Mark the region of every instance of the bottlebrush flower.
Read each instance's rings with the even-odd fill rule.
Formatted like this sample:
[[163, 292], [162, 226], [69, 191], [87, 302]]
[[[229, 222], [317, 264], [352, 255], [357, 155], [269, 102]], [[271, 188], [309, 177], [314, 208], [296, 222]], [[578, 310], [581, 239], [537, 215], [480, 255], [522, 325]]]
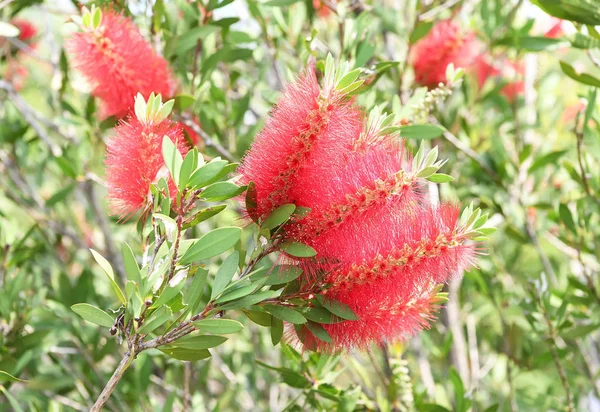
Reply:
[[74, 66], [80, 71], [93, 87], [92, 94], [102, 101], [102, 117], [114, 116], [125, 117], [133, 107], [135, 95], [139, 92], [147, 99], [152, 92], [168, 97], [173, 95], [176, 84], [166, 60], [155, 53], [151, 46], [147, 43], [131, 20], [111, 10], [106, 10], [94, 24], [91, 20], [101, 10], [97, 9], [92, 13], [86, 12], [83, 17], [85, 31], [76, 33], [68, 40], [67, 47], [70, 52]]
[[413, 46], [409, 60], [414, 70], [416, 83], [431, 89], [446, 81], [446, 68], [451, 62], [457, 67], [468, 68], [474, 61], [480, 50], [480, 46], [473, 32], [463, 31], [457, 23], [451, 20], [445, 20], [436, 24], [425, 37], [421, 39]]
[[[302, 174], [328, 160], [331, 166], [338, 157], [335, 153], [343, 153], [343, 147], [351, 145], [354, 138], [361, 132], [361, 115], [359, 110], [342, 94], [334, 90], [320, 90], [313, 68], [310, 64], [296, 82], [287, 86], [259, 136], [255, 139], [239, 170], [244, 183], [255, 182], [257, 194], [257, 208], [250, 213], [263, 218], [267, 216], [275, 209], [284, 203], [296, 203], [295, 194], [303, 189], [296, 184]], [[308, 185], [313, 186], [313, 181]]]
[[500, 94], [506, 97], [509, 103], [513, 102], [515, 98], [524, 93], [525, 86], [523, 78], [524, 74], [524, 68], [522, 64], [508, 59], [504, 59], [500, 61], [495, 61], [493, 56], [485, 54], [478, 56], [471, 69], [477, 77], [479, 88], [482, 89], [488, 79], [505, 82], [505, 86], [500, 90]]
[[29, 76], [29, 71], [26, 66], [23, 65], [22, 61], [15, 59], [10, 59], [5, 69], [4, 76], [5, 80], [11, 83], [16, 91], [20, 91], [23, 87]]
[[37, 32], [36, 27], [32, 23], [27, 20], [23, 19], [15, 18], [10, 21], [10, 25], [11, 24], [18, 28], [20, 32], [18, 38], [21, 41], [27, 43], [36, 36]]
[[405, 337], [426, 326], [439, 302], [437, 287], [472, 264], [476, 249], [468, 242], [474, 227], [482, 224], [477, 214], [459, 226], [457, 207], [451, 205], [431, 206], [422, 194], [423, 179], [435, 173], [445, 163], [437, 160], [437, 148], [425, 154], [422, 147], [412, 159], [390, 125], [394, 118], [375, 109], [365, 118], [355, 102], [344, 93], [344, 85], [357, 79], [343, 70], [333, 75], [326, 62], [324, 86], [320, 89], [311, 67], [294, 83], [287, 87], [266, 125], [242, 163], [241, 174], [246, 183], [253, 181], [256, 188], [256, 209], [247, 212], [261, 220], [282, 203], [290, 203], [311, 209], [306, 216], [293, 218], [278, 235], [286, 242], [301, 242], [313, 247], [318, 255], [313, 259], [287, 257], [304, 269], [302, 290], [346, 304], [359, 316], [359, 320], [350, 320], [323, 326], [331, 338], [330, 344], [320, 340], [305, 327], [296, 325], [297, 334], [307, 347], [328, 351], [365, 346], [372, 342]]
[[[162, 154], [162, 144], [164, 136], [168, 136], [177, 146], [181, 154], [185, 155], [189, 149], [179, 125], [170, 121], [167, 117], [171, 110], [173, 101], [163, 104], [153, 105], [155, 97], [152, 93], [149, 99], [147, 107], [142, 96], [136, 97], [136, 115], [122, 121], [115, 129], [115, 135], [108, 143], [105, 163], [107, 176], [108, 195], [113, 213], [123, 216], [131, 214], [143, 208], [148, 202], [148, 196], [151, 184], [157, 182], [160, 178], [169, 176]], [[173, 180], [169, 179], [170, 192], [172, 196], [176, 191]], [[157, 111], [151, 108], [156, 106], [160, 108]], [[155, 98], [160, 100], [160, 95]]]

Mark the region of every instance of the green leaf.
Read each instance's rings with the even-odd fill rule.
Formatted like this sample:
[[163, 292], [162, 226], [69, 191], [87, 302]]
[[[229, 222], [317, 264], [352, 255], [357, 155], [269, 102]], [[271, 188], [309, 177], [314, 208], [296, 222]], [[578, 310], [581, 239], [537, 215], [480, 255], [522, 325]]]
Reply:
[[230, 283], [238, 268], [239, 258], [239, 251], [235, 251], [224, 260], [217, 272], [214, 279], [211, 296], [211, 300], [218, 296]]
[[399, 128], [401, 136], [408, 139], [419, 139], [428, 140], [433, 139], [439, 137], [444, 133], [445, 129], [439, 126], [435, 125], [408, 125], [406, 126], [402, 126]]
[[516, 36], [514, 37], [508, 37], [501, 39], [496, 43], [500, 45], [511, 46], [525, 51], [534, 52], [554, 50], [568, 43], [563, 39], [548, 38], [541, 36]]
[[435, 173], [427, 178], [427, 180], [428, 180], [435, 183], [445, 183], [454, 181], [453, 177], [449, 175], [440, 173]]
[[174, 97], [175, 104], [175, 108], [176, 108], [181, 111], [184, 111], [194, 104], [196, 100], [193, 95], [183, 94], [179, 94]]
[[271, 319], [271, 326], [270, 331], [272, 344], [275, 346], [280, 342], [283, 335], [283, 321], [277, 318], [273, 317]]
[[308, 308], [304, 308], [301, 313], [308, 319], [314, 322], [325, 324], [332, 324], [340, 322], [344, 320], [336, 316], [329, 311], [324, 308], [320, 307], [312, 307]]
[[181, 260], [181, 263], [185, 265], [193, 262], [210, 258], [218, 255], [233, 247], [241, 238], [241, 228], [235, 227], [223, 227], [211, 231], [204, 235], [189, 248]]
[[112, 289], [118, 298], [121, 302], [121, 303], [126, 304], [126, 300], [125, 296], [120, 288], [116, 282], [114, 278], [114, 273], [112, 268], [109, 262], [101, 255], [96, 251], [94, 249], [90, 249], [91, 253], [98, 264], [99, 264], [106, 274], [111, 284]]
[[202, 350], [184, 349], [186, 348], [170, 347], [164, 348], [160, 347], [159, 350], [172, 358], [183, 361], [195, 361], [205, 359], [211, 356], [210, 352], [206, 349]]
[[269, 230], [273, 229], [283, 224], [288, 221], [288, 220], [294, 212], [297, 207], [293, 204], [284, 204], [273, 211], [265, 220], [261, 225], [261, 228]]
[[228, 340], [228, 338], [220, 336], [214, 335], [205, 335], [189, 336], [189, 335], [175, 341], [172, 345], [178, 348], [191, 349], [196, 350], [207, 349], [218, 346]]
[[267, 299], [273, 298], [279, 295], [279, 291], [267, 290], [265, 291], [257, 292], [253, 294], [245, 296], [239, 299], [230, 302], [220, 307], [223, 310], [227, 310], [243, 308], [249, 307], [259, 303]]
[[191, 174], [197, 167], [198, 160], [197, 156], [198, 156], [196, 149], [189, 151], [184, 159], [179, 172], [179, 179], [178, 186], [181, 192], [185, 189], [188, 184]]
[[220, 201], [232, 198], [240, 194], [245, 190], [244, 186], [241, 187], [231, 182], [218, 182], [210, 185], [202, 192], [200, 196], [206, 201], [213, 202]]
[[243, 311], [246, 316], [253, 322], [260, 326], [271, 327], [272, 317], [269, 313], [261, 311], [255, 310], [250, 310], [244, 309]]
[[184, 296], [184, 300], [188, 305], [188, 313], [195, 313], [201, 301], [204, 288], [207, 282], [208, 275], [208, 271], [199, 267], [193, 278], [189, 289], [185, 292]]
[[596, 87], [600, 87], [600, 80], [595, 77], [588, 74], [583, 73], [579, 73], [570, 65], [564, 61], [560, 60], [560, 66], [562, 70], [567, 76], [580, 83]]
[[265, 284], [269, 286], [274, 285], [286, 284], [298, 278], [302, 273], [302, 269], [296, 266], [292, 265], [276, 265], [270, 273]]
[[312, 257], [316, 255], [316, 251], [311, 247], [307, 245], [297, 242], [285, 242], [281, 244], [280, 248], [288, 254], [292, 256], [299, 257]]
[[333, 300], [322, 295], [318, 295], [314, 298], [326, 309], [335, 315], [343, 319], [350, 320], [359, 320], [359, 318], [349, 306], [341, 302]]
[[85, 320], [98, 325], [110, 328], [114, 325], [115, 319], [104, 311], [92, 305], [85, 303], [79, 303], [71, 306], [72, 310]]
[[206, 220], [213, 216], [214, 216], [224, 210], [228, 206], [224, 205], [216, 205], [218, 206], [213, 206], [203, 209], [199, 211], [195, 214], [193, 219], [188, 223], [183, 225], [181, 229], [187, 229], [197, 225], [201, 222]]
[[538, 6], [547, 13], [553, 16], [561, 19], [568, 20], [591, 25], [600, 25], [600, 12], [594, 0], [532, 0], [532, 3]]
[[210, 25], [203, 25], [205, 26], [196, 27], [190, 30], [188, 30], [182, 35], [177, 38], [173, 51], [174, 55], [181, 55], [195, 47], [198, 42], [209, 35], [216, 32], [220, 29], [218, 26]]
[[124, 243], [122, 250], [122, 253], [125, 271], [128, 279], [133, 281], [139, 285], [141, 285], [142, 280], [140, 271], [134, 254], [130, 247], [127, 243]]
[[214, 301], [218, 304], [227, 302], [241, 298], [250, 294], [256, 289], [256, 285], [251, 284], [246, 286], [236, 287], [233, 284], [232, 287], [233, 289], [229, 291]]
[[584, 34], [578, 32], [568, 38], [572, 46], [576, 48], [585, 49], [600, 48], [600, 39], [584, 35]]
[[[13, 397], [9, 391], [4, 388], [4, 386], [0, 385], [0, 391], [5, 395], [9, 402], [14, 412], [23, 412], [23, 410], [20, 406], [18, 401]], [[0, 22], [0, 34], [1, 32], [1, 26], [2, 22]]]
[[291, 5], [299, 1], [300, 0], [271, 0], [264, 3], [265, 6], [276, 7], [282, 7]]
[[193, 323], [200, 333], [227, 334], [232, 334], [240, 332], [244, 327], [240, 322], [234, 320], [228, 319], [204, 319]]
[[549, 164], [556, 164], [558, 159], [564, 155], [568, 150], [563, 150], [561, 151], [554, 151], [539, 157], [533, 162], [529, 168], [528, 172], [531, 173], [536, 170], [541, 168]]
[[309, 321], [306, 325], [312, 334], [316, 337], [322, 341], [329, 343], [333, 342], [330, 336], [327, 331], [323, 328], [323, 326], [318, 323], [313, 322]]
[[298, 312], [291, 308], [283, 306], [267, 304], [262, 306], [275, 317], [284, 321], [295, 324], [302, 324], [307, 322], [307, 319]]
[[13, 382], [26, 382], [26, 380], [23, 380], [16, 377], [2, 370], [0, 370], [0, 382], [6, 382], [4, 381]]
[[146, 334], [150, 333], [158, 328], [166, 322], [167, 322], [172, 315], [172, 310], [166, 306], [162, 306], [153, 312], [149, 316], [138, 330], [138, 334]]
[[433, 26], [433, 21], [425, 21], [420, 23], [413, 29], [413, 30], [410, 35], [410, 43], [413, 44], [417, 42], [419, 40], [427, 35]]
[[564, 339], [574, 339], [582, 337], [588, 335], [593, 332], [600, 328], [600, 323], [591, 323], [593, 324], [575, 326], [565, 331], [560, 333], [560, 336]]
[[179, 171], [181, 167], [183, 160], [181, 154], [176, 146], [169, 137], [165, 135], [162, 142], [162, 148], [163, 158], [168, 169], [172, 177], [176, 184], [178, 183], [179, 179]]
[[567, 205], [563, 204], [559, 204], [559, 214], [560, 218], [565, 225], [573, 234], [577, 234], [577, 231], [573, 217], [570, 210]]
[[45, 202], [46, 207], [51, 207], [61, 202], [66, 199], [73, 190], [75, 186], [76, 185], [72, 183], [63, 188], [59, 190], [53, 195]]

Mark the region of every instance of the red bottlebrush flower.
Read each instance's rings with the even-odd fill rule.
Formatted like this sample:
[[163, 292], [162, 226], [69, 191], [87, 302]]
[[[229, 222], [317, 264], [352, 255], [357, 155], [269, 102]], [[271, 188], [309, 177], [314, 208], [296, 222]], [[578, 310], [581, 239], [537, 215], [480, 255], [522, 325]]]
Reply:
[[554, 38], [558, 38], [564, 35], [563, 26], [563, 20], [558, 18], [553, 17], [551, 20], [551, 27], [544, 33], [544, 37], [554, 39]]
[[29, 70], [21, 62], [17, 60], [11, 59], [8, 63], [5, 69], [4, 76], [5, 79], [12, 84], [16, 91], [20, 91], [23, 87], [29, 76]]
[[421, 177], [425, 168], [440, 168], [436, 150], [425, 156], [420, 151], [415, 161], [404, 153], [403, 145], [385, 131], [390, 119], [376, 110], [367, 117], [363, 116], [353, 100], [328, 86], [321, 89], [310, 66], [297, 82], [287, 87], [266, 125], [241, 164], [242, 181], [256, 184], [256, 209], [247, 213], [263, 219], [275, 208], [286, 202], [311, 209], [307, 216], [293, 219], [278, 235], [283, 240], [308, 244], [317, 251], [316, 259], [288, 258], [304, 269], [303, 291], [347, 304], [361, 319], [323, 326], [332, 340], [331, 344], [319, 340], [304, 326], [296, 327], [297, 334], [307, 347], [327, 351], [364, 346], [372, 342], [405, 337], [426, 326], [439, 300], [435, 293], [438, 285], [459, 274], [473, 262], [475, 248], [467, 243], [467, 230], [458, 226], [458, 208], [450, 205], [432, 207], [421, 194]]
[[468, 68], [474, 61], [479, 52], [480, 47], [473, 32], [464, 32], [456, 22], [449, 20], [445, 20], [436, 24], [426, 36], [418, 41], [413, 47], [411, 52], [410, 61], [415, 73], [415, 82], [431, 89], [446, 81], [446, 68], [452, 62], [456, 67]]
[[19, 33], [18, 39], [23, 42], [27, 42], [37, 35], [37, 31], [36, 27], [32, 23], [27, 20], [15, 18], [9, 22], [20, 30], [20, 35]]
[[509, 102], [513, 102], [515, 98], [524, 93], [524, 83], [523, 79], [524, 71], [524, 66], [520, 63], [506, 59], [496, 62], [491, 55], [485, 54], [478, 56], [472, 68], [472, 72], [476, 75], [479, 87], [482, 89], [488, 79], [494, 79], [497, 81], [502, 81], [507, 84], [501, 89], [500, 94], [506, 97]]
[[[107, 177], [108, 193], [113, 213], [124, 216], [134, 213], [142, 208], [147, 204], [150, 185], [156, 182], [162, 177], [168, 176], [162, 153], [163, 136], [168, 136], [177, 146], [183, 157], [187, 153], [188, 147], [180, 126], [167, 119], [140, 121], [136, 116], [132, 116], [122, 122], [115, 129], [115, 135], [107, 144], [107, 156], [105, 161]], [[173, 180], [169, 179], [170, 194], [177, 193]]]
[[176, 84], [166, 60], [159, 56], [145, 40], [133, 22], [128, 18], [109, 10], [105, 10], [98, 27], [74, 34], [67, 44], [75, 66], [93, 86], [92, 94], [102, 101], [102, 117], [125, 117], [133, 107], [135, 95], [139, 92], [147, 99], [152, 92], [169, 98], [174, 92]]
[[[322, 0], [312, 0], [313, 7], [316, 13], [319, 17], [324, 18], [328, 17], [331, 13], [331, 9], [326, 5], [324, 3]], [[336, 0], [330, 0], [332, 4], [336, 4]]]
[[[295, 82], [287, 86], [261, 133], [256, 139], [240, 167], [240, 173], [244, 183], [255, 182], [257, 194], [257, 206], [253, 214], [264, 218], [280, 205], [287, 203], [295, 203], [294, 193], [303, 190], [297, 183], [305, 173], [313, 167], [318, 167], [328, 161], [330, 165], [335, 161], [336, 155], [343, 153], [343, 147], [351, 145], [354, 138], [361, 133], [361, 113], [348, 100], [334, 92], [327, 96], [320, 90], [312, 65]], [[314, 183], [307, 179], [308, 185], [312, 187]]]

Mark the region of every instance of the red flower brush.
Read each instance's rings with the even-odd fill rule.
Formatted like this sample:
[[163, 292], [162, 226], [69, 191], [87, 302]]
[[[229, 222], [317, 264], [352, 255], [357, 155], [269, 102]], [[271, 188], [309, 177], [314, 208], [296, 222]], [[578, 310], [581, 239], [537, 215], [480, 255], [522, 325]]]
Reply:
[[10, 25], [11, 24], [18, 28], [20, 32], [18, 38], [21, 41], [27, 43], [37, 35], [37, 29], [30, 21], [23, 19], [15, 18], [10, 21]]
[[162, 143], [165, 135], [175, 143], [182, 155], [186, 155], [188, 148], [181, 127], [167, 118], [170, 113], [174, 102], [170, 101], [162, 104], [161, 97], [151, 94], [147, 104], [141, 95], [136, 96], [136, 106], [135, 115], [121, 122], [115, 129], [116, 135], [108, 142], [107, 149], [106, 166], [108, 193], [113, 213], [123, 216], [134, 213], [142, 209], [147, 205], [150, 185], [157, 182], [161, 177], [169, 178], [170, 194], [176, 193], [174, 182], [169, 176], [162, 154]]
[[421, 39], [413, 46], [410, 57], [410, 62], [414, 70], [416, 83], [431, 89], [438, 87], [439, 83], [446, 83], [446, 68], [451, 62], [456, 67], [468, 68], [473, 62], [481, 49], [473, 32], [464, 32], [457, 23], [451, 20], [445, 20], [436, 24], [426, 36]]
[[152, 92], [168, 97], [173, 95], [176, 84], [166, 60], [156, 54], [150, 45], [146, 42], [133, 22], [128, 18], [109, 10], [102, 12], [98, 8], [84, 13], [82, 20], [85, 31], [76, 33], [68, 40], [67, 47], [70, 52], [74, 66], [79, 70], [93, 87], [92, 94], [102, 101], [102, 117], [116, 116], [120, 118], [126, 116], [133, 107], [135, 95], [140, 92], [147, 99]]

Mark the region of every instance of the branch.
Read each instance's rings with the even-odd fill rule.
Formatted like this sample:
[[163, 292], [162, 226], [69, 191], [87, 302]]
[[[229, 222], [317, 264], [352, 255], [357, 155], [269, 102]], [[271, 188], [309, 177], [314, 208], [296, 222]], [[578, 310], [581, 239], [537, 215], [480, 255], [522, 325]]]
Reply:
[[116, 369], [108, 382], [93, 406], [90, 410], [90, 412], [99, 412], [108, 400], [126, 371], [133, 361], [136, 355], [135, 350], [135, 345], [131, 345], [118, 365]]
[[195, 122], [193, 120], [189, 114], [185, 113], [179, 116], [178, 116], [182, 122], [193, 130], [197, 134], [202, 137], [202, 139], [206, 147], [212, 148], [220, 154], [224, 158], [232, 162], [236, 162], [236, 158], [225, 148], [211, 137]]

